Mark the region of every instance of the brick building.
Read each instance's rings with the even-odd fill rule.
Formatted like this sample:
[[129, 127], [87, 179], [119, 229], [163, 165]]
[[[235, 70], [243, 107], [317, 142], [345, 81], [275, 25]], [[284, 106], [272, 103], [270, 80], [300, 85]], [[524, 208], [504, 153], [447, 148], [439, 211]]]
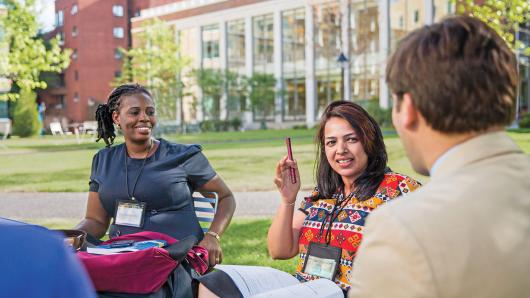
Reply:
[[131, 42], [130, 37], [130, 19], [139, 13], [142, 9], [174, 2], [174, 0], [55, 0], [55, 29], [46, 35], [50, 37], [59, 36], [64, 47], [72, 50], [70, 66], [63, 73], [58, 75], [48, 74], [46, 79], [49, 85], [47, 89], [39, 93], [39, 98], [47, 104], [45, 128], [50, 121], [61, 121], [63, 126], [82, 122], [88, 120], [94, 120], [94, 114], [98, 104], [105, 102], [108, 95], [112, 88], [112, 82], [116, 76], [120, 74], [123, 58], [118, 48], [128, 48]]

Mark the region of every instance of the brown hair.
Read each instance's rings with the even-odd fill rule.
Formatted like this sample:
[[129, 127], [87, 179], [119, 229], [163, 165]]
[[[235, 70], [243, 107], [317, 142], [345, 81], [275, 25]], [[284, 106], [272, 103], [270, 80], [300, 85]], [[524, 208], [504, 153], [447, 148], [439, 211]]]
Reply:
[[433, 129], [447, 133], [460, 133], [485, 130], [493, 126], [510, 124], [514, 117], [517, 79], [517, 62], [514, 54], [496, 32], [480, 20], [466, 16], [448, 17], [441, 22], [417, 29], [401, 40], [397, 48], [389, 60], [386, 71], [386, 80], [391, 90], [398, 98], [397, 109], [404, 93], [410, 93], [413, 103]]
[[381, 130], [376, 121], [359, 105], [352, 102], [344, 101], [337, 101], [329, 104], [326, 108], [322, 115], [316, 136], [317, 152], [316, 177], [318, 192], [318, 196], [312, 199], [315, 200], [322, 198], [331, 198], [340, 189], [344, 189], [344, 184], [340, 175], [333, 170], [327, 159], [324, 146], [325, 146], [324, 134], [325, 126], [328, 120], [333, 117], [338, 117], [347, 121], [355, 131], [368, 157], [368, 163], [364, 172], [356, 179], [354, 192], [357, 198], [361, 201], [367, 200], [373, 196], [382, 181], [387, 170], [387, 154]]

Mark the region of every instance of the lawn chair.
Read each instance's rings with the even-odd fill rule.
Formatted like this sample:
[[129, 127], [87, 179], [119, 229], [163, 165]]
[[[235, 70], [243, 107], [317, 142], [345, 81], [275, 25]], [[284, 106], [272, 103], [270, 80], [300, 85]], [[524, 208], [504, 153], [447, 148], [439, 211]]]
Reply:
[[64, 134], [65, 134], [61, 125], [60, 122], [51, 122], [49, 125], [50, 130], [53, 136], [54, 135], [59, 135], [64, 136]]
[[[11, 133], [11, 120], [6, 118], [2, 118], [1, 120], [0, 118], [0, 133], [3, 135], [0, 137], [0, 141], [5, 141], [10, 133]], [[1, 147], [6, 148], [8, 148], [2, 143], [0, 143]]]
[[203, 232], [207, 232], [216, 213], [218, 204], [218, 194], [215, 192], [205, 192], [206, 196], [196, 192], [193, 196], [194, 204], [194, 208], [199, 222], [202, 228]]
[[82, 125], [82, 133], [96, 135], [97, 131], [97, 121], [84, 121]]

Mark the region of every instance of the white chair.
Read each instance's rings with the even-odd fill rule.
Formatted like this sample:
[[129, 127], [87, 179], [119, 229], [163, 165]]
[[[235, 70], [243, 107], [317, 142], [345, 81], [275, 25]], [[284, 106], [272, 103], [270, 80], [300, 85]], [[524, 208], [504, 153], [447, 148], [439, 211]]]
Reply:
[[95, 135], [97, 132], [97, 121], [84, 121], [82, 125], [82, 132], [85, 134], [90, 134]]
[[50, 130], [53, 136], [54, 135], [60, 135], [64, 136], [64, 132], [60, 123], [61, 122], [51, 122], [49, 125]]
[[207, 197], [197, 192], [193, 194], [194, 206], [195, 211], [198, 220], [202, 228], [203, 232], [207, 232], [216, 213], [218, 204], [218, 194], [215, 192], [207, 192]]
[[[0, 121], [0, 133], [3, 135], [0, 137], [0, 141], [5, 141], [10, 133], [11, 133], [11, 120], [7, 118], [1, 118]], [[0, 144], [3, 148], [7, 148], [4, 144], [0, 143]]]

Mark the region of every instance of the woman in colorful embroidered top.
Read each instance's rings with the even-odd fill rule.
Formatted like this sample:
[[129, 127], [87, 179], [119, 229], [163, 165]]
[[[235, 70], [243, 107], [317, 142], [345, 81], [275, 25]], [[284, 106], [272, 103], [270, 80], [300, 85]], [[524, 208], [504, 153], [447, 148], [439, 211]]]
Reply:
[[[300, 178], [296, 162], [284, 157], [278, 163], [274, 181], [280, 193], [281, 202], [268, 233], [268, 247], [271, 257], [275, 259], [288, 259], [298, 256], [299, 260], [295, 275], [302, 282], [324, 277], [331, 279], [343, 289], [344, 293], [349, 289], [348, 276], [351, 272], [354, 257], [361, 241], [365, 219], [375, 208], [384, 203], [419, 187], [419, 183], [409, 177], [391, 171], [387, 166], [387, 155], [381, 131], [375, 120], [360, 106], [354, 103], [345, 101], [337, 101], [330, 104], [323, 113], [316, 136], [317, 150], [317, 165], [316, 176], [317, 186], [311, 195], [302, 202], [299, 209], [295, 210], [295, 202], [300, 186]], [[200, 289], [202, 297], [207, 297], [206, 293], [210, 291], [219, 296], [224, 294], [208, 284], [209, 280], [201, 280], [202, 285]], [[297, 176], [296, 183], [291, 183], [290, 168], [294, 168]], [[338, 263], [337, 267], [325, 265]], [[315, 256], [312, 261], [306, 262]], [[330, 219], [333, 224], [329, 226]]]
[[[381, 131], [375, 120], [360, 106], [352, 102], [338, 101], [330, 104], [323, 113], [316, 136], [317, 150], [316, 187], [312, 194], [303, 201], [297, 211], [293, 209], [300, 186], [299, 178], [296, 184], [291, 183], [289, 176], [289, 168], [295, 168], [299, 177], [296, 161], [289, 161], [286, 155], [277, 165], [275, 181], [281, 196], [281, 205], [278, 209], [268, 234], [268, 247], [271, 256], [276, 259], [288, 259], [298, 255], [299, 260], [296, 272], [298, 280], [305, 281], [317, 278], [306, 263], [308, 249], [316, 243], [325, 243], [341, 249], [338, 271], [332, 279], [344, 290], [349, 289], [348, 276], [351, 272], [353, 259], [361, 241], [365, 219], [373, 209], [388, 201], [417, 188], [421, 184], [406, 176], [392, 172], [387, 166], [387, 154]], [[334, 223], [329, 227], [330, 220]]]

